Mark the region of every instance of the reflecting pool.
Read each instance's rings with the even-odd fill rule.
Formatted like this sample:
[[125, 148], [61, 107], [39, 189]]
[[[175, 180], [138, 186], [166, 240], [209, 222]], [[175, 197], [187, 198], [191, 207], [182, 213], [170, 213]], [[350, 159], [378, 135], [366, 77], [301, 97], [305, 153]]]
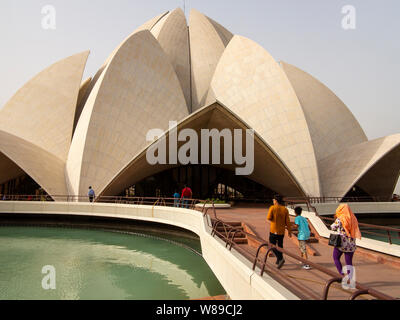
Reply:
[[[196, 299], [224, 294], [224, 290], [204, 260], [196, 251], [199, 246], [198, 241], [185, 239], [177, 244], [175, 239], [162, 239], [148, 235], [128, 234], [106, 231], [59, 228], [21, 227], [0, 227], [0, 300], [10, 299], [39, 300], [178, 300]], [[46, 290], [42, 287], [52, 282], [51, 273], [42, 273], [44, 266], [54, 266], [56, 290]]]

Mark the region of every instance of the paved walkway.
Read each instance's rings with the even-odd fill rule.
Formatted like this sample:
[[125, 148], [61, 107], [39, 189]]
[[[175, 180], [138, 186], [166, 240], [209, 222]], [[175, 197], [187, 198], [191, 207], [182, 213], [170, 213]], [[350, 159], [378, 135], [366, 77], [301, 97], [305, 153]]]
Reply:
[[[303, 299], [321, 299], [326, 281], [331, 277], [317, 270], [306, 270], [302, 269], [298, 261], [289, 257], [285, 257], [286, 263], [280, 271], [271, 273], [267, 272], [273, 277]], [[356, 251], [353, 262], [356, 269], [356, 276], [358, 282], [396, 298], [400, 298], [400, 269], [384, 264], [379, 263]], [[267, 221], [267, 207], [258, 205], [253, 205], [249, 206], [239, 206], [229, 209], [217, 210], [217, 215], [219, 219], [228, 222], [243, 222], [252, 229], [257, 236], [263, 239], [268, 239], [270, 225]], [[326, 241], [323, 240], [318, 243], [314, 243], [310, 245], [321, 255], [308, 258], [312, 261], [337, 273], [336, 267], [333, 262], [332, 254], [333, 248], [327, 245]], [[329, 299], [347, 299], [351, 296], [351, 291], [346, 291], [338, 284], [334, 284], [329, 293]], [[284, 242], [284, 248], [297, 255], [300, 255], [300, 251], [294, 241], [290, 239], [286, 236]], [[271, 257], [268, 260], [270, 270], [276, 269], [275, 263], [277, 258]], [[246, 250], [255, 252], [255, 248], [245, 245]], [[371, 296], [360, 296], [359, 299], [371, 299]]]

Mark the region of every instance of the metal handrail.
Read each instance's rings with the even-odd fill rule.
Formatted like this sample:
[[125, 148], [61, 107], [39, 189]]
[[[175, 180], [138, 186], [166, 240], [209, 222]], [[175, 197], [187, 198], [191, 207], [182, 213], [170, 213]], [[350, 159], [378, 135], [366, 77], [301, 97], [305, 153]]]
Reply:
[[[382, 230], [387, 231], [387, 230], [395, 232], [400, 232], [400, 228], [396, 228], [387, 226], [374, 225], [372, 224], [362, 223], [358, 222], [358, 225], [362, 227], [366, 227], [369, 228]], [[333, 221], [337, 220], [334, 218], [319, 216], [322, 220]]]
[[[260, 276], [263, 276], [267, 262], [268, 256], [271, 251], [275, 249], [284, 254], [305, 264], [309, 265], [315, 269], [335, 279], [339, 279], [336, 273], [324, 267], [305, 259], [277, 246], [273, 245], [258, 237], [243, 230], [240, 231], [248, 237], [252, 237], [262, 244], [257, 248], [257, 253], [255, 254], [247, 250], [245, 251], [250, 255], [254, 256], [253, 269], [254, 271], [257, 265], [257, 262], [263, 262], [261, 269]], [[356, 288], [364, 292], [368, 292], [368, 294], [378, 299], [385, 300], [395, 300], [395, 298], [373, 289], [359, 283], [356, 283]], [[232, 247], [238, 246], [225, 234], [220, 233], [216, 229], [222, 221], [218, 221], [214, 226], [212, 234], [214, 237], [217, 233], [227, 244], [226, 246], [228, 249], [228, 242], [230, 246], [228, 250], [232, 250]], [[326, 284], [324, 290], [322, 297], [326, 300], [328, 296], [329, 289], [332, 283], [331, 282], [332, 279], [328, 279]], [[268, 248], [263, 260], [264, 261], [259, 261], [259, 256], [261, 249], [266, 247]], [[231, 231], [235, 227], [223, 222], [227, 227], [231, 226]], [[343, 281], [343, 277], [341, 277], [339, 282]]]
[[[264, 273], [269, 253], [275, 249], [288, 256], [301, 262], [305, 263], [326, 274], [334, 278], [328, 280], [324, 290], [323, 297], [327, 299], [329, 290], [333, 280], [338, 279], [337, 274], [332, 271], [310, 261], [304, 259], [286, 250], [275, 246], [258, 237], [243, 230], [239, 231], [247, 236], [254, 239], [261, 243], [256, 254], [246, 250], [250, 255], [254, 256], [253, 271], [256, 268], [260, 253], [262, 248], [266, 247], [268, 248], [261, 271], [261, 277]], [[205, 208], [205, 203], [201, 212], [206, 216], [209, 209], [213, 209], [214, 216], [216, 220], [212, 227], [211, 233], [213, 237], [218, 234], [227, 243], [226, 246], [230, 250], [238, 245], [234, 241], [236, 235], [239, 230], [219, 219], [218, 219], [214, 202], [212, 202], [212, 208]], [[136, 203], [154, 205], [161, 202], [166, 206], [170, 199], [174, 205], [176, 198], [150, 197], [107, 197], [101, 196], [96, 198], [96, 202], [105, 203], [122, 203], [123, 201], [127, 203]], [[53, 201], [60, 198], [64, 199], [68, 202], [76, 202], [80, 200], [87, 200], [88, 196], [52, 196], [54, 197], [39, 195], [13, 195], [8, 197], [4, 200], [19, 201]], [[394, 300], [394, 298], [358, 283], [356, 285], [358, 291], [349, 298], [354, 299], [362, 294], [368, 294], [382, 300]], [[203, 200], [191, 199], [191, 208], [194, 208], [197, 203], [202, 203]], [[217, 229], [222, 223], [225, 234], [220, 233]], [[235, 231], [231, 239], [232, 230]]]
[[[319, 214], [315, 206], [312, 205], [309, 200], [311, 198], [307, 197], [305, 198], [285, 198], [284, 201], [288, 204], [293, 205], [291, 206], [302, 204], [308, 205], [307, 206], [308, 211], [312, 210], [316, 215], [319, 218], [327, 225], [324, 221], [335, 221], [335, 218], [326, 217]], [[399, 235], [395, 239], [400, 239], [400, 228], [396, 228], [392, 227], [375, 225], [371, 224], [361, 223], [359, 221], [358, 226], [368, 228], [379, 230], [386, 231], [387, 235], [388, 243], [392, 245], [393, 241], [391, 232], [395, 232]], [[383, 234], [375, 233], [368, 230], [360, 230], [364, 233], [383, 237]]]
[[395, 199], [393, 198], [389, 201], [389, 197], [377, 196], [358, 196], [343, 197], [332, 196], [328, 197], [288, 197], [284, 199], [292, 201], [300, 200], [301, 201], [307, 200], [310, 203], [314, 203], [318, 204], [325, 203], [337, 203], [356, 202], [395, 202], [400, 201], [400, 200]]

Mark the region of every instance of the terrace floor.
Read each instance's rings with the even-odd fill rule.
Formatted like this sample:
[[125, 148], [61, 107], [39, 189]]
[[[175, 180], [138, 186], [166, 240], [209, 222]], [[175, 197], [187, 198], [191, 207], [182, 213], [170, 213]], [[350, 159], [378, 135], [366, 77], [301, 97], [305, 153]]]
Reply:
[[[360, 283], [381, 292], [396, 298], [400, 298], [400, 259], [363, 249], [358, 249], [355, 254], [353, 262], [356, 272], [356, 280]], [[286, 263], [281, 270], [277, 270], [275, 263], [277, 259], [274, 257], [268, 258], [267, 269], [267, 273], [302, 299], [321, 299], [326, 281], [332, 277], [318, 270], [304, 270], [297, 260], [286, 256]], [[227, 209], [217, 209], [217, 215], [220, 220], [227, 222], [241, 222], [246, 224], [259, 237], [263, 239], [268, 240], [269, 231], [270, 225], [266, 218], [268, 210], [267, 206], [257, 205], [242, 205]], [[337, 271], [332, 258], [333, 248], [328, 245], [327, 240], [321, 238], [319, 242], [310, 245], [319, 255], [309, 257], [309, 260], [335, 272]], [[354, 291], [344, 290], [340, 284], [334, 284], [329, 293], [328, 300], [348, 299]], [[284, 248], [299, 256], [300, 252], [297, 244], [295, 240], [290, 238], [286, 235], [284, 241]], [[256, 250], [255, 246], [248, 245], [239, 245], [245, 250], [254, 254]], [[359, 296], [359, 299], [373, 299], [370, 295]], [[249, 261], [255, 261], [248, 255]], [[342, 257], [342, 263], [344, 263], [344, 257]]]

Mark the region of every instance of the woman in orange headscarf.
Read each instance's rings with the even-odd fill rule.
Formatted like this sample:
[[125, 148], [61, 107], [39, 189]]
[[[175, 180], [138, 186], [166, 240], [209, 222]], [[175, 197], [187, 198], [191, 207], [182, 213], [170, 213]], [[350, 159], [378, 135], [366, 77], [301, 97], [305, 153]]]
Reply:
[[341, 236], [341, 247], [334, 248], [333, 257], [336, 266], [340, 274], [343, 275], [343, 267], [340, 261], [341, 256], [345, 253], [346, 266], [353, 266], [353, 257], [355, 252], [357, 248], [356, 243], [356, 239], [361, 239], [361, 233], [358, 225], [358, 221], [356, 217], [348, 204], [342, 204], [337, 208], [335, 216], [336, 220], [331, 226], [332, 231], [338, 231]]

